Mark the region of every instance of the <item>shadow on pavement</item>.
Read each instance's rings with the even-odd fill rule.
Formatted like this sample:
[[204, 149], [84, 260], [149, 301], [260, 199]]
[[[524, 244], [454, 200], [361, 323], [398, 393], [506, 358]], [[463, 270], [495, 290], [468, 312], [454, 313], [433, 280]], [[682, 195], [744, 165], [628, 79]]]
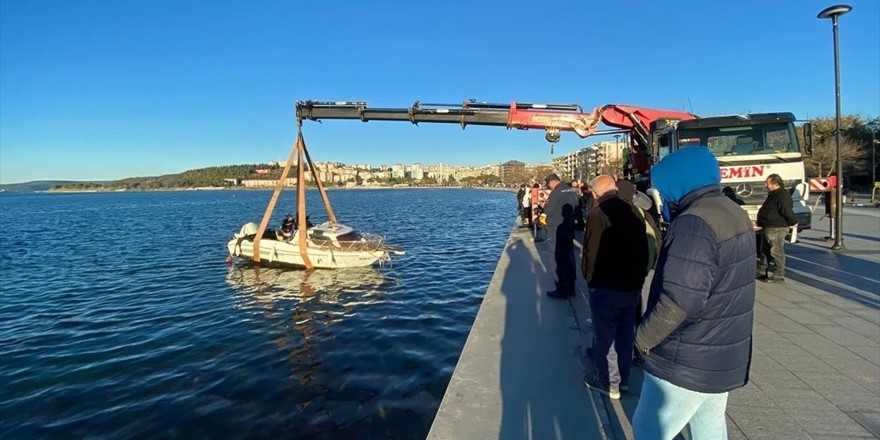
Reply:
[[510, 263], [505, 272], [500, 289], [506, 300], [504, 333], [501, 340], [500, 379], [502, 409], [499, 439], [568, 439], [603, 438], [595, 408], [590, 408], [589, 400], [580, 380], [583, 373], [579, 367], [578, 335], [573, 327], [574, 321], [567, 301], [547, 298], [543, 291], [552, 289], [554, 267], [551, 255], [545, 250], [546, 242], [533, 242], [531, 234], [515, 233], [516, 237], [505, 250]]
[[880, 263], [841, 253], [801, 246], [789, 246], [786, 250], [786, 277], [829, 293], [875, 309], [880, 309]]
[[853, 238], [870, 241], [880, 242], [880, 237], [863, 235], [861, 234], [857, 234], [844, 232], [843, 237], [848, 237]]

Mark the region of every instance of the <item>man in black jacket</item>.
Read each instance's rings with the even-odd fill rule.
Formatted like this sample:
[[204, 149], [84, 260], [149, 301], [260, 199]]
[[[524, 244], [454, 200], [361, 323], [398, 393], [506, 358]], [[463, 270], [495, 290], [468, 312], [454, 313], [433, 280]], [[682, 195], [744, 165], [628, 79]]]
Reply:
[[519, 189], [517, 193], [517, 205], [518, 211], [522, 219], [522, 223], [525, 224], [525, 216], [524, 207], [522, 203], [524, 197], [526, 192], [526, 185], [522, 184]]
[[619, 400], [621, 390], [626, 391], [632, 362], [636, 309], [644, 282], [648, 272], [649, 254], [645, 221], [634, 206], [619, 197], [613, 176], [602, 175], [590, 181], [590, 190], [595, 202], [587, 215], [583, 248], [582, 265], [584, 277], [590, 289], [589, 302], [594, 332], [591, 354], [598, 375], [586, 378], [586, 386]]
[[690, 425], [691, 440], [727, 438], [725, 412], [729, 391], [743, 386], [748, 382], [752, 348], [753, 310], [755, 299], [755, 279], [752, 271], [755, 252], [753, 227], [745, 211], [721, 192], [719, 164], [708, 148], [695, 146], [681, 149], [663, 158], [652, 170], [652, 183], [663, 198], [663, 216], [669, 222], [651, 285], [647, 311], [637, 331], [636, 346], [644, 358], [642, 392], [633, 419], [633, 432], [636, 439], [672, 439], [686, 425]]
[[[785, 189], [783, 179], [777, 174], [771, 174], [764, 183], [768, 191], [767, 197], [757, 214], [756, 225], [762, 236], [760, 257], [757, 267], [757, 276], [760, 280], [771, 283], [777, 283], [784, 282], [785, 259], [784, 246], [785, 238], [791, 227], [797, 225], [797, 220], [793, 211], [793, 204], [790, 193]], [[775, 266], [773, 274], [769, 275], [768, 271], [771, 266]]]
[[553, 173], [546, 177], [545, 181], [551, 190], [549, 197], [544, 206], [544, 211], [547, 216], [547, 245], [549, 250], [553, 252], [556, 269], [556, 290], [545, 292], [549, 297], [561, 299], [575, 296], [575, 267], [573, 245], [573, 241], [575, 237], [575, 214], [578, 203], [577, 191], [566, 183], [561, 182], [557, 174]]

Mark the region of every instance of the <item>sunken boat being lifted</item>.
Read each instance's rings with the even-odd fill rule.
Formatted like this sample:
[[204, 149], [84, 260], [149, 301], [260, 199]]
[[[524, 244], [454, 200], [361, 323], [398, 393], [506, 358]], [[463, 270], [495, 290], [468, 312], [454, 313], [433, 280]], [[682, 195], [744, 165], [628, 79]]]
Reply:
[[[314, 268], [349, 268], [370, 266], [377, 263], [383, 263], [390, 260], [392, 255], [404, 255], [403, 249], [388, 245], [383, 236], [357, 232], [351, 227], [337, 223], [327, 222], [306, 228], [306, 255]], [[261, 261], [301, 267], [306, 267], [307, 265], [299, 244], [300, 231], [295, 229], [291, 235], [280, 231], [270, 230], [264, 232], [259, 244], [259, 253]], [[230, 256], [245, 257], [253, 260], [255, 240], [258, 230], [258, 224], [248, 223], [227, 243]]]
[[[369, 266], [389, 261], [392, 255], [404, 255], [404, 249], [386, 244], [383, 236], [355, 231], [352, 227], [337, 222], [334, 212], [308, 152], [300, 130], [289, 158], [276, 185], [275, 190], [259, 225], [255, 223], [246, 223], [227, 244], [230, 260], [236, 257], [249, 259], [257, 263], [263, 262], [280, 264], [309, 269], [318, 268], [337, 269]], [[276, 231], [266, 228], [291, 167], [295, 160], [298, 165], [296, 190], [297, 218], [291, 220], [292, 227]], [[311, 225], [305, 211], [305, 195], [304, 174], [307, 165], [321, 195], [329, 220], [319, 225]]]

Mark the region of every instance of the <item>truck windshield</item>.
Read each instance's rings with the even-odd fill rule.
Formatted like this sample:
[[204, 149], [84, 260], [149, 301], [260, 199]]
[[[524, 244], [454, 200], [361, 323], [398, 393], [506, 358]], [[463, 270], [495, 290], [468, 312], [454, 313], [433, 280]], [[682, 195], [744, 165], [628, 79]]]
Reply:
[[792, 124], [772, 124], [766, 125], [731, 127], [718, 127], [683, 130], [678, 131], [678, 147], [699, 146], [707, 146], [715, 157], [788, 153], [799, 152], [798, 143]]

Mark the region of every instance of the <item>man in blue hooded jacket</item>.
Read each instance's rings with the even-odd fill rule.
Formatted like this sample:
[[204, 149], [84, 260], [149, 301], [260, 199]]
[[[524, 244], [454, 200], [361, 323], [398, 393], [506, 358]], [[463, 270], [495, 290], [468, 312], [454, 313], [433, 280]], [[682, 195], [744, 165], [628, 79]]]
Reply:
[[650, 291], [646, 313], [637, 331], [636, 348], [644, 359], [644, 378], [641, 395], [633, 420], [633, 429], [636, 440], [671, 439], [689, 424], [692, 440], [727, 439], [725, 414], [728, 392], [745, 385], [748, 381], [752, 349], [753, 308], [755, 299], [755, 248], [753, 227], [745, 211], [721, 192], [719, 164], [706, 147], [687, 147], [667, 156], [652, 169], [652, 182], [663, 198], [664, 216], [670, 224], [663, 242]]

